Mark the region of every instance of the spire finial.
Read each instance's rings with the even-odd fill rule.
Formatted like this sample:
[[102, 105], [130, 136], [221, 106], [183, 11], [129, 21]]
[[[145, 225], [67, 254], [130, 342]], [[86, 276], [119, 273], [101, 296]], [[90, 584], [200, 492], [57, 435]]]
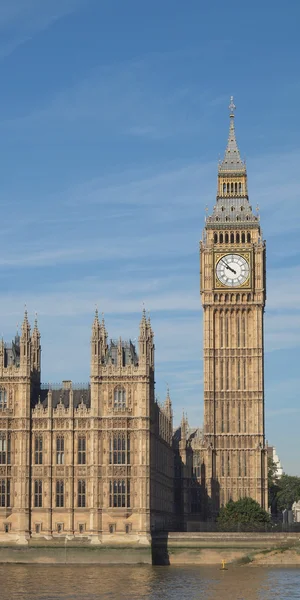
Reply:
[[234, 117], [234, 112], [236, 109], [236, 107], [234, 103], [234, 98], [232, 95], [230, 98], [229, 111], [230, 109], [230, 117]]

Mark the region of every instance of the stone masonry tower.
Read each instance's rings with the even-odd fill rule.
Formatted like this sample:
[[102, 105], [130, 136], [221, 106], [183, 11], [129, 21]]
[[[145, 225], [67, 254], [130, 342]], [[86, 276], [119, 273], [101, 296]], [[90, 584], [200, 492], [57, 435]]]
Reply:
[[201, 274], [201, 293], [204, 316], [204, 431], [206, 450], [206, 485], [213, 513], [231, 499], [235, 501], [241, 497], [250, 496], [267, 509], [267, 461], [265, 445], [264, 416], [264, 357], [263, 322], [266, 293], [265, 248], [258, 215], [253, 213], [248, 197], [246, 164], [241, 159], [235, 136], [234, 117], [235, 106], [231, 97], [229, 138], [224, 158], [219, 164], [217, 197], [212, 215], [207, 217], [200, 248]]

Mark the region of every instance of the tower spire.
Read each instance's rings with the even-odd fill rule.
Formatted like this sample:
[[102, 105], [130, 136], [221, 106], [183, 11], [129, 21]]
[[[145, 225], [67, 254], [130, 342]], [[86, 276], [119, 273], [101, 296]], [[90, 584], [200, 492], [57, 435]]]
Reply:
[[246, 169], [244, 161], [242, 161], [236, 139], [235, 130], [235, 123], [234, 125], [235, 113], [236, 107], [233, 100], [233, 96], [231, 96], [230, 101], [229, 107], [230, 115], [230, 120], [229, 133], [227, 145], [225, 152], [224, 159], [220, 162], [219, 167], [219, 172], [225, 171], [226, 172], [230, 171], [235, 173], [240, 172], [244, 173]]

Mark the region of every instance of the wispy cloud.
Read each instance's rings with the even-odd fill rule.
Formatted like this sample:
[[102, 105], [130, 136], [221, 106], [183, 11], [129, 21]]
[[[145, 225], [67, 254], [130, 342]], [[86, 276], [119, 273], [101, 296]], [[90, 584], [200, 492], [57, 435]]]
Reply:
[[1, 36], [0, 49], [0, 59], [9, 55], [20, 46], [30, 40], [33, 36], [41, 31], [46, 29], [59, 19], [75, 11], [83, 4], [84, 0], [2, 0], [0, 6], [0, 32]]

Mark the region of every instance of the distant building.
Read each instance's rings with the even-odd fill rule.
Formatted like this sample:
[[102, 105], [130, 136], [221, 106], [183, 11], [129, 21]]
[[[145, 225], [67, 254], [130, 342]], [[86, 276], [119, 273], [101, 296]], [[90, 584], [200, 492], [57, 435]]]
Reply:
[[278, 478], [282, 477], [283, 473], [283, 468], [282, 468], [280, 460], [276, 452], [276, 450], [275, 446], [268, 446], [267, 449], [268, 454], [268, 458], [271, 458], [276, 466], [276, 470], [274, 474], [277, 478]]
[[293, 503], [292, 508], [294, 520], [294, 522], [300, 522], [300, 500], [298, 501]]

